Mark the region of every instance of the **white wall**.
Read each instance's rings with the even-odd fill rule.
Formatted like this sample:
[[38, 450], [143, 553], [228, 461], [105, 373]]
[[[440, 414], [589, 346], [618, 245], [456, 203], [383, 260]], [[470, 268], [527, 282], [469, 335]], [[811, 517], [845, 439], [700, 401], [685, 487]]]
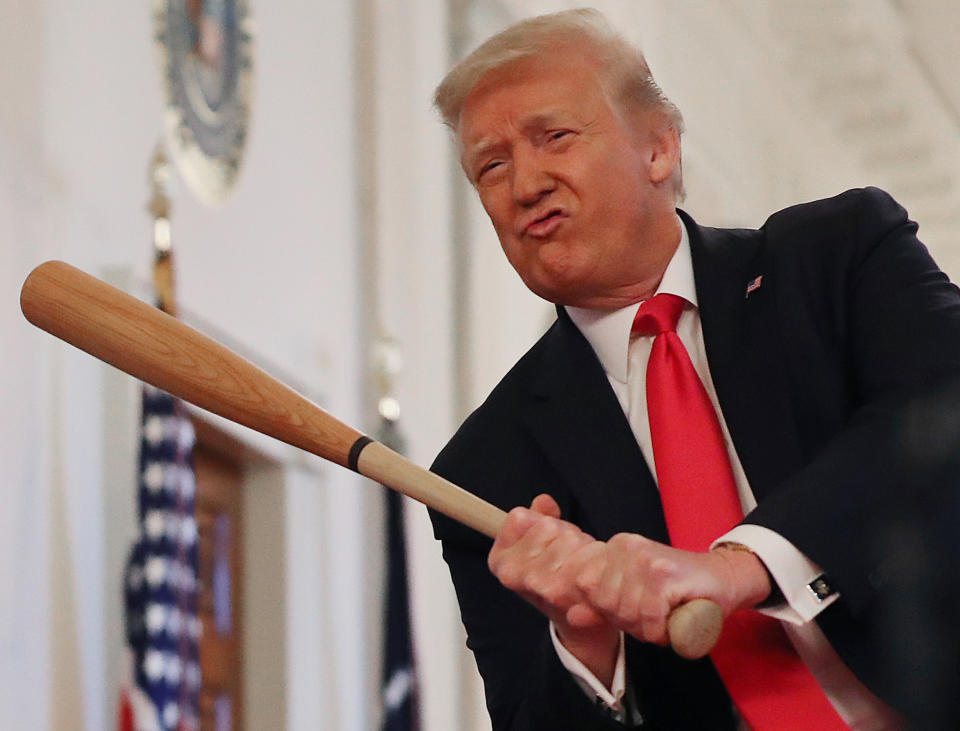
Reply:
[[[51, 361], [49, 344], [25, 327], [15, 304], [23, 274], [35, 256], [44, 254], [43, 220], [45, 207], [42, 192], [43, 169], [39, 162], [42, 148], [40, 102], [43, 76], [41, 64], [0, 63], [0, 88], [8, 102], [0, 106], [0, 245], [0, 288], [5, 306], [0, 307], [0, 326], [4, 355], [0, 372], [0, 460], [6, 475], [0, 486], [0, 582], [4, 587], [0, 602], [0, 725], [5, 727], [46, 728], [50, 712], [45, 702], [51, 686], [49, 656], [50, 649], [48, 564], [50, 552], [49, 477], [51, 470], [46, 457], [49, 400], [45, 388]], [[43, 6], [23, 0], [3, 8], [19, 21], [0, 24], [0, 42], [11, 58], [24, 59], [43, 43]]]

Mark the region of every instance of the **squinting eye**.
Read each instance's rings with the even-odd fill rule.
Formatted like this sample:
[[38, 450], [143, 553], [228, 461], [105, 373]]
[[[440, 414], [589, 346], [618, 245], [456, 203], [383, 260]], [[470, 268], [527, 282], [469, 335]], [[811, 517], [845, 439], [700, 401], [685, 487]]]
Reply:
[[562, 138], [570, 134], [570, 130], [557, 130], [549, 134], [549, 138], [552, 140], [557, 140]]
[[491, 161], [482, 167], [479, 172], [477, 176], [478, 179], [483, 177], [487, 173], [502, 165], [502, 161]]

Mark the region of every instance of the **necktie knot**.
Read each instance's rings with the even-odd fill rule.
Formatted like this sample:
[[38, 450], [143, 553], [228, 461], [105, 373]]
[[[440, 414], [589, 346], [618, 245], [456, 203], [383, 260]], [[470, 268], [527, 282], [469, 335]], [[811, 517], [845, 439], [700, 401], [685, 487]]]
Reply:
[[631, 335], [658, 335], [662, 333], [675, 331], [686, 300], [676, 295], [661, 293], [642, 303], [632, 324]]

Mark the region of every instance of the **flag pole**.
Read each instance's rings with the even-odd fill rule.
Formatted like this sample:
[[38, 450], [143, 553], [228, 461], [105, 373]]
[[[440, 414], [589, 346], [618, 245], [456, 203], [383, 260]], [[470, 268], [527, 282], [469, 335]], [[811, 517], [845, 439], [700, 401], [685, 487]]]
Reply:
[[[131, 652], [131, 681], [121, 692], [118, 725], [119, 731], [199, 731], [199, 695], [201, 680], [199, 649], [201, 627], [198, 613], [197, 526], [195, 512], [195, 482], [192, 453], [196, 435], [181, 403], [165, 392], [145, 384], [141, 388], [141, 412], [137, 486], [137, 537], [131, 548], [124, 577], [126, 639]], [[169, 192], [171, 169], [161, 141], [156, 147], [149, 166], [151, 193], [147, 206], [153, 220], [153, 277], [156, 305], [167, 314], [176, 315], [170, 221], [171, 206]]]
[[[386, 504], [386, 590], [384, 602], [384, 618], [381, 703], [383, 711], [380, 731], [416, 731], [420, 728], [417, 677], [412, 628], [404, 514], [404, 498], [400, 493], [384, 488]], [[379, 394], [377, 408], [380, 419], [377, 440], [400, 454], [404, 454], [405, 442], [399, 425], [400, 405], [394, 393], [394, 383], [402, 368], [402, 356], [398, 342], [384, 336], [377, 341], [374, 350], [374, 373]]]

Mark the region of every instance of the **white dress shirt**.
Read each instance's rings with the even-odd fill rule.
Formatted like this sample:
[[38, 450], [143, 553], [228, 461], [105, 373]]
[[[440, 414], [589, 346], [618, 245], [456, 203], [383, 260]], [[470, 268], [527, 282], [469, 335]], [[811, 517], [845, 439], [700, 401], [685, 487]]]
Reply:
[[[816, 623], [811, 620], [840, 596], [834, 593], [821, 601], [808, 586], [823, 573], [785, 538], [767, 528], [741, 523], [714, 543], [730, 541], [745, 545], [761, 559], [782, 592], [785, 602], [761, 611], [782, 621], [785, 631], [840, 716], [856, 731], [877, 731], [903, 728], [901, 718], [860, 683], [837, 655]], [[655, 480], [656, 475], [646, 400], [646, 367], [654, 337], [630, 337], [631, 326], [640, 303], [617, 310], [595, 310], [567, 307], [566, 311], [597, 354]], [[684, 345], [718, 415], [744, 513], [753, 509], [757, 504], [728, 431], [709, 370], [698, 307], [688, 235], [685, 226], [681, 225], [682, 237], [656, 292], [671, 293], [687, 301], [677, 326], [677, 334]], [[622, 699], [629, 680], [625, 672], [622, 640], [612, 689], [605, 688], [560, 642], [552, 625], [550, 634], [561, 661], [588, 695], [597, 697], [617, 712], [622, 709]]]

